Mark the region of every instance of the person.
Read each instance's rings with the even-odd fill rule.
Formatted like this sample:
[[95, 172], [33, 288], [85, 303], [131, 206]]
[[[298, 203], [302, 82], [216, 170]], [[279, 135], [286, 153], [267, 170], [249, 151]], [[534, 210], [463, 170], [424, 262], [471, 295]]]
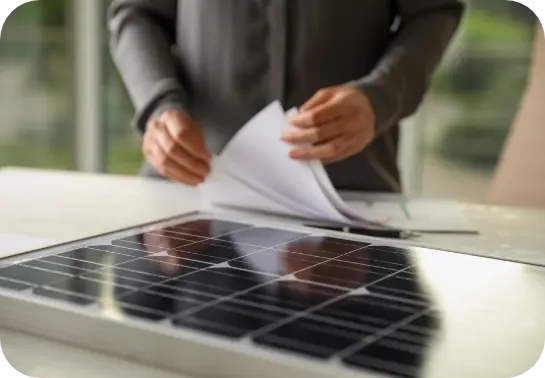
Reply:
[[218, 154], [240, 127], [259, 111], [275, 100], [280, 100], [286, 109], [298, 106], [299, 110], [289, 121], [296, 127], [280, 138], [294, 146], [289, 155], [296, 160], [321, 159], [334, 186], [339, 190], [399, 192], [401, 187], [397, 158], [400, 121], [415, 112], [422, 101], [433, 75], [458, 27], [464, 11], [464, 0], [121, 0], [113, 0], [109, 10], [112, 55], [136, 110], [134, 125], [142, 132], [145, 160], [141, 174], [155, 177], [161, 177], [194, 186], [203, 183], [210, 172], [212, 154]]

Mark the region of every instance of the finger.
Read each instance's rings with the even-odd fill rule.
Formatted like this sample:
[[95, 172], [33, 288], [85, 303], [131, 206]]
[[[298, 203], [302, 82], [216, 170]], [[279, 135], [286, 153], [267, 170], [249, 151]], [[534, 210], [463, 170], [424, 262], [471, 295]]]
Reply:
[[182, 115], [179, 113], [167, 113], [164, 115], [162, 120], [171, 136], [181, 147], [196, 158], [203, 160], [208, 163], [210, 162], [212, 156], [208, 151], [205, 146], [204, 140], [198, 126], [193, 123], [188, 117]]
[[358, 139], [357, 133], [353, 133], [345, 136], [345, 140], [346, 140], [344, 152], [343, 152], [336, 156], [330, 158], [322, 159], [322, 164], [330, 164], [338, 162], [349, 158], [354, 155], [361, 150], [358, 146], [358, 143], [356, 142]]
[[166, 129], [166, 126], [162, 125], [155, 134], [155, 138], [163, 151], [176, 163], [203, 179], [210, 173], [210, 165], [201, 159], [197, 159], [188, 153], [173, 140], [170, 134]]
[[344, 118], [340, 118], [331, 122], [323, 124], [317, 127], [301, 129], [296, 128], [286, 131], [282, 136], [282, 141], [292, 144], [314, 144], [327, 141], [346, 133], [346, 132], [350, 130], [351, 125], [348, 119]]
[[290, 122], [295, 126], [301, 128], [317, 127], [327, 122], [333, 121], [339, 118], [349, 116], [354, 112], [350, 106], [344, 104], [342, 101], [333, 99], [307, 111], [299, 113], [290, 119]]
[[329, 89], [324, 89], [317, 91], [315, 95], [308, 100], [300, 109], [301, 113], [309, 110], [319, 105], [324, 103], [330, 99], [333, 95], [333, 91]]
[[325, 143], [316, 146], [296, 148], [289, 152], [292, 159], [305, 161], [312, 160], [329, 160], [341, 156], [347, 152], [349, 143], [346, 137], [337, 137]]
[[199, 177], [188, 170], [180, 166], [170, 159], [167, 154], [163, 151], [161, 147], [151, 134], [146, 137], [145, 148], [146, 156], [149, 163], [159, 171], [163, 175], [175, 181], [184, 183], [193, 186], [200, 184], [203, 180]]

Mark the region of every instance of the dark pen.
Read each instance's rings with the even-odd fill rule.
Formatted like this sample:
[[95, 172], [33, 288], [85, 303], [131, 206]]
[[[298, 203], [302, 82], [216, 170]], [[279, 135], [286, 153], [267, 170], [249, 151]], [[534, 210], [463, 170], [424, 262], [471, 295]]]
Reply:
[[305, 224], [308, 227], [321, 229], [333, 231], [342, 232], [373, 237], [396, 239], [400, 239], [403, 240], [418, 236], [418, 234], [411, 231], [389, 228], [372, 228], [352, 226], [346, 226], [338, 225], [313, 223]]

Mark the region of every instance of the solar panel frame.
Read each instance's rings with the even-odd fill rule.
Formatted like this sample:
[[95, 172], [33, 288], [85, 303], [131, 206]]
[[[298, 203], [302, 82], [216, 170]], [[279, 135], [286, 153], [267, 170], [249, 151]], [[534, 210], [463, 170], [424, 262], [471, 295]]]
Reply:
[[[0, 308], [8, 308], [9, 311], [0, 313], [0, 324], [7, 324], [16, 328], [88, 347], [98, 340], [110, 339], [110, 342], [103, 351], [127, 357], [134, 357], [151, 364], [174, 369], [197, 376], [220, 375], [230, 377], [240, 376], [250, 372], [254, 368], [261, 376], [270, 377], [294, 373], [307, 374], [311, 373], [316, 377], [362, 377], [362, 371], [354, 367], [320, 363], [316, 360], [307, 356], [301, 355], [296, 359], [286, 359], [285, 354], [270, 348], [255, 348], [246, 343], [234, 343], [216, 336], [194, 330], [169, 326], [167, 333], [164, 324], [154, 324], [135, 318], [126, 318], [121, 322], [110, 322], [116, 319], [115, 313], [106, 319], [103, 312], [93, 312], [86, 308], [79, 308], [62, 302], [52, 301], [27, 293], [16, 293], [0, 288]], [[0, 261], [0, 267], [15, 263], [20, 264], [54, 254], [59, 254], [89, 245], [101, 245], [113, 239], [128, 237], [144, 232], [153, 232], [186, 221], [210, 218], [228, 221], [238, 221], [232, 217], [220, 217], [204, 214], [192, 214], [153, 224], [148, 226], [141, 226], [101, 236]], [[161, 356], [141, 350], [140, 346], [134, 344], [128, 351], [127, 346], [137, 343], [137, 335], [153, 345], [175, 345], [183, 340], [186, 359], [168, 352]], [[45, 317], [71, 326], [59, 330], [48, 328], [45, 321], [36, 323], [29, 308], [39, 306], [40, 310], [47, 309]], [[280, 230], [305, 232], [310, 233], [308, 229], [279, 224], [273, 222], [252, 220], [251, 226], [273, 227]], [[341, 236], [334, 232], [311, 232], [312, 234], [340, 237], [357, 242], [374, 242], [373, 238], [345, 235]], [[205, 351], [211, 359], [225, 362], [229, 367], [226, 375], [225, 367], [204, 366], [200, 354]], [[370, 371], [365, 372], [365, 377], [383, 377], [387, 375]], [[78, 329], [88, 328], [93, 331], [78, 335]], [[264, 366], [268, 367], [269, 372], [265, 372]], [[146, 312], [145, 308], [136, 310]], [[77, 335], [75, 340], [70, 334]], [[409, 298], [410, 303], [416, 302]], [[124, 339], [123, 345], [118, 344]]]

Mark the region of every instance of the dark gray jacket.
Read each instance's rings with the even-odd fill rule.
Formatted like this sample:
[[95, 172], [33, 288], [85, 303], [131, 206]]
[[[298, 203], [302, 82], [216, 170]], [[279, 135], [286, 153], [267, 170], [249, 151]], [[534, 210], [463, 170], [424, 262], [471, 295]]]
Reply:
[[400, 120], [412, 114], [421, 102], [433, 74], [460, 21], [463, 9], [462, 0], [114, 0], [110, 9], [111, 50], [136, 110], [135, 125], [143, 132], [150, 117], [168, 108], [183, 108], [202, 126], [208, 147], [214, 153], [218, 153], [243, 124], [257, 112], [274, 100], [280, 99], [286, 109], [301, 105], [320, 88], [344, 83], [357, 85], [368, 94], [377, 114], [378, 136], [364, 152], [345, 161], [326, 167], [332, 181], [338, 189], [377, 191], [400, 191], [400, 184], [397, 166], [398, 124]]

